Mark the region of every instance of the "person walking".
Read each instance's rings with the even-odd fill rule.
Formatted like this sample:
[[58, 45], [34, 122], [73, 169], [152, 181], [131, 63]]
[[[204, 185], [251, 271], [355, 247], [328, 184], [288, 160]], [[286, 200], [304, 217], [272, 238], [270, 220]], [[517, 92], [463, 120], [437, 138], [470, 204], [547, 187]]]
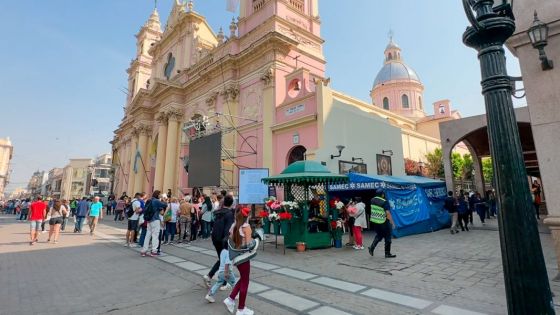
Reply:
[[36, 201], [31, 204], [30, 209], [29, 222], [30, 220], [30, 245], [34, 245], [38, 240], [40, 227], [43, 220], [46, 216], [46, 208], [47, 210], [46, 204], [42, 201], [42, 197], [38, 196]]
[[123, 196], [118, 200], [114, 210], [114, 221], [120, 220], [120, 218], [122, 215], [126, 206], [126, 202], [127, 196], [126, 198], [125, 193], [123, 193]]
[[82, 233], [82, 230], [83, 222], [86, 216], [89, 212], [89, 204], [86, 197], [83, 197], [81, 201], [78, 203], [76, 211], [76, 222], [75, 226], [74, 233]]
[[128, 218], [127, 230], [126, 235], [126, 241], [125, 246], [129, 247], [134, 241], [134, 235], [137, 231], [138, 227], [139, 216], [142, 211], [142, 193], [136, 193], [132, 201], [132, 205], [131, 212], [126, 214], [132, 214]]
[[179, 211], [180, 206], [176, 198], [170, 198], [170, 202], [164, 218], [165, 224], [165, 233], [163, 245], [171, 244], [174, 240], [175, 234], [177, 233], [176, 229], [177, 225], [177, 218]]
[[[160, 214], [167, 206], [167, 204], [159, 200], [161, 193], [159, 190], [153, 191], [152, 197], [146, 205], [146, 208], [144, 212], [144, 219], [147, 223], [147, 229], [146, 236], [144, 240], [143, 248], [141, 252], [141, 257], [149, 256], [154, 257], [152, 256], [158, 255], [157, 250], [159, 246], [159, 242], [158, 237], [160, 235], [161, 227]], [[149, 248], [150, 240], [152, 245], [150, 253], [147, 253], [150, 247]]]
[[468, 226], [469, 222], [468, 211], [468, 200], [467, 202], [468, 195], [461, 190], [459, 194], [457, 199], [458, 203], [457, 208], [458, 218], [459, 224], [463, 232], [464, 230], [469, 231], [469, 227]]
[[218, 279], [209, 290], [205, 298], [208, 302], [212, 303], [216, 302], [215, 301], [214, 297], [217, 291], [222, 285], [225, 281], [229, 286], [233, 287], [237, 281], [234, 273], [232, 269], [233, 267], [232, 263], [229, 257], [229, 252], [227, 240], [222, 244], [223, 249], [220, 254], [219, 258], [220, 264], [218, 272]]
[[[232, 210], [233, 200], [232, 196], [226, 195], [223, 201], [223, 208], [220, 209], [214, 212], [215, 221], [214, 222], [214, 228], [211, 234], [212, 239], [212, 243], [219, 257], [223, 248], [224, 241], [227, 241], [229, 234], [230, 229], [234, 222], [234, 215]], [[203, 276], [204, 281], [206, 286], [210, 288], [211, 280], [219, 269], [220, 265], [220, 260], [218, 259], [215, 263], [211, 269], [208, 274]]]
[[357, 250], [363, 250], [364, 248], [363, 244], [362, 229], [367, 227], [367, 222], [365, 213], [365, 209], [366, 205], [362, 201], [362, 197], [354, 197], [355, 204], [354, 206], [356, 210], [352, 215], [354, 218], [353, 233], [354, 233], [355, 245], [352, 247]]
[[[239, 303], [238, 303], [236, 315], [252, 315], [255, 313], [250, 309], [245, 307], [245, 304], [248, 290], [250, 277], [250, 259], [237, 265], [238, 270], [240, 274], [240, 280], [235, 285], [230, 295], [223, 302], [229, 312], [233, 313], [235, 306], [235, 299], [239, 294]], [[230, 230], [230, 239], [233, 246], [237, 249], [245, 248], [252, 243], [252, 229], [248, 222], [250, 210], [249, 208], [241, 208], [237, 210], [235, 218], [235, 223]]]
[[76, 213], [77, 205], [78, 205], [78, 201], [74, 198], [73, 198], [70, 203], [70, 208], [71, 216], [74, 217], [75, 217]]
[[55, 200], [52, 209], [51, 207], [47, 216], [50, 217], [49, 222], [49, 234], [47, 242], [50, 242], [54, 235], [54, 239], [53, 241], [55, 244], [58, 243], [58, 240], [62, 223], [63, 223], [64, 217], [68, 212], [65, 207], [60, 200]]
[[384, 239], [385, 245], [385, 258], [395, 258], [396, 256], [391, 253], [392, 235], [392, 229], [394, 225], [390, 211], [390, 207], [389, 202], [385, 199], [385, 195], [382, 189], [376, 189], [376, 196], [371, 201], [371, 213], [370, 222], [372, 222], [376, 235], [371, 245], [368, 249], [370, 255], [373, 256], [375, 248], [382, 239]]
[[22, 221], [26, 221], [28, 216], [29, 210], [30, 204], [31, 206], [30, 199], [26, 199], [21, 205], [20, 215], [19, 220]]
[[62, 219], [62, 223], [60, 229], [60, 231], [64, 231], [68, 221], [68, 217], [70, 213], [70, 209], [68, 200], [62, 200], [61, 203], [61, 207], [65, 208], [64, 209]]
[[183, 242], [190, 243], [191, 222], [192, 210], [192, 206], [188, 201], [183, 200], [180, 205], [178, 223], [179, 221], [179, 237], [178, 242]]
[[115, 197], [112, 195], [110, 195], [107, 201], [106, 210], [106, 216], [110, 216], [112, 212], [113, 206], [113, 202]]
[[201, 207], [201, 211], [202, 219], [201, 217], [202, 229], [202, 239], [204, 240], [209, 238], [210, 237], [211, 229], [211, 225], [213, 214], [213, 205], [209, 196], [204, 196], [204, 200]]
[[452, 221], [450, 232], [452, 234], [459, 233], [458, 224], [457, 202], [453, 195], [454, 195], [452, 191], [448, 191], [448, 195], [445, 200], [444, 203], [444, 209], [450, 214]]
[[100, 203], [100, 198], [96, 196], [93, 201], [90, 207], [89, 214], [88, 222], [90, 230], [90, 235], [94, 235], [93, 234], [97, 225], [98, 221], [99, 220], [103, 218], [103, 214], [102, 210], [103, 206], [101, 202]]
[[473, 198], [473, 202], [474, 208], [479, 216], [481, 222], [483, 226], [485, 225], [486, 211], [486, 206], [484, 202], [481, 197], [481, 194], [478, 192], [476, 192]]

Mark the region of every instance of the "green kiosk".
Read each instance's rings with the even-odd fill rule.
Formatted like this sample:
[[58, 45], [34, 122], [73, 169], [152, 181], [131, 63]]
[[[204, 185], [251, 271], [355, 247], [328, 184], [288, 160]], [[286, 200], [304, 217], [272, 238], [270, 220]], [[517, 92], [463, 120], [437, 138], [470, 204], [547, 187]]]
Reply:
[[291, 210], [292, 217], [288, 224], [288, 230], [284, 237], [284, 246], [290, 248], [295, 248], [297, 243], [301, 242], [305, 243], [307, 249], [327, 248], [332, 246], [331, 219], [336, 219], [337, 213], [330, 214], [328, 195], [327, 192], [328, 185], [335, 184], [347, 183], [349, 178], [345, 175], [332, 174], [325, 166], [315, 161], [299, 161], [291, 164], [278, 175], [261, 179], [266, 184], [284, 187], [284, 201], [296, 201], [299, 205], [299, 209]]

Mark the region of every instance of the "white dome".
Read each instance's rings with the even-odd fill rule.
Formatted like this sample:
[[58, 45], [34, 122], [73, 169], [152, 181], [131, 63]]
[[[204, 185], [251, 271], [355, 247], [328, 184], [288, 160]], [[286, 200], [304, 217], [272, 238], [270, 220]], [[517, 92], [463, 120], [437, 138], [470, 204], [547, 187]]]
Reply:
[[387, 63], [386, 63], [376, 76], [373, 87], [375, 88], [377, 86], [393, 80], [401, 80], [416, 81], [420, 83], [420, 79], [414, 70], [410, 67], [404, 63], [400, 61], [392, 61]]

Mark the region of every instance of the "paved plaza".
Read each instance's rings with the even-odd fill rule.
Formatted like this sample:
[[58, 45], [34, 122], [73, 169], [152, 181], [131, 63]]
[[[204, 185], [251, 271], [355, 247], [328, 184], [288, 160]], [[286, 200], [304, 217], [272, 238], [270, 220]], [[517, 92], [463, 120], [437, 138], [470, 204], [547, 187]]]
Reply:
[[[491, 224], [486, 227], [453, 235], [443, 231], [406, 237], [393, 241], [398, 258], [388, 261], [378, 253], [372, 258], [365, 251], [356, 251], [348, 248], [319, 250], [296, 253], [268, 243], [251, 264], [251, 282], [247, 304], [258, 314], [432, 314], [450, 315], [506, 314], [504, 288], [497, 230]], [[221, 302], [227, 293], [218, 292], [215, 304], [209, 304], [203, 299], [206, 291], [201, 279], [217, 257], [209, 241], [197, 241], [188, 246], [180, 244], [162, 247], [165, 255], [158, 258], [141, 258], [137, 249], [122, 247], [125, 224], [103, 221], [93, 237], [88, 234], [63, 233], [57, 245], [45, 243], [48, 234], [42, 234], [39, 243], [31, 247], [28, 243], [28, 224], [18, 222], [11, 216], [0, 217], [0, 296], [1, 314], [227, 314]], [[540, 233], [550, 278], [554, 277], [557, 272], [550, 234]], [[551, 281], [553, 292], [560, 295], [560, 285]], [[372, 234], [366, 234], [366, 240], [371, 240]]]

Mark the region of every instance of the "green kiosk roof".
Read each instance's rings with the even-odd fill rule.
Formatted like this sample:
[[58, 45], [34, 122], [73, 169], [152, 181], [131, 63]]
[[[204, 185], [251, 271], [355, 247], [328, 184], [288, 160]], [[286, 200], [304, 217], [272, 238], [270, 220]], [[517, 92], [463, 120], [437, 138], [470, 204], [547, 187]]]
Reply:
[[266, 184], [280, 185], [285, 184], [335, 184], [348, 182], [348, 177], [345, 175], [332, 174], [325, 166], [315, 161], [298, 161], [291, 164], [278, 175], [263, 178], [262, 181]]

